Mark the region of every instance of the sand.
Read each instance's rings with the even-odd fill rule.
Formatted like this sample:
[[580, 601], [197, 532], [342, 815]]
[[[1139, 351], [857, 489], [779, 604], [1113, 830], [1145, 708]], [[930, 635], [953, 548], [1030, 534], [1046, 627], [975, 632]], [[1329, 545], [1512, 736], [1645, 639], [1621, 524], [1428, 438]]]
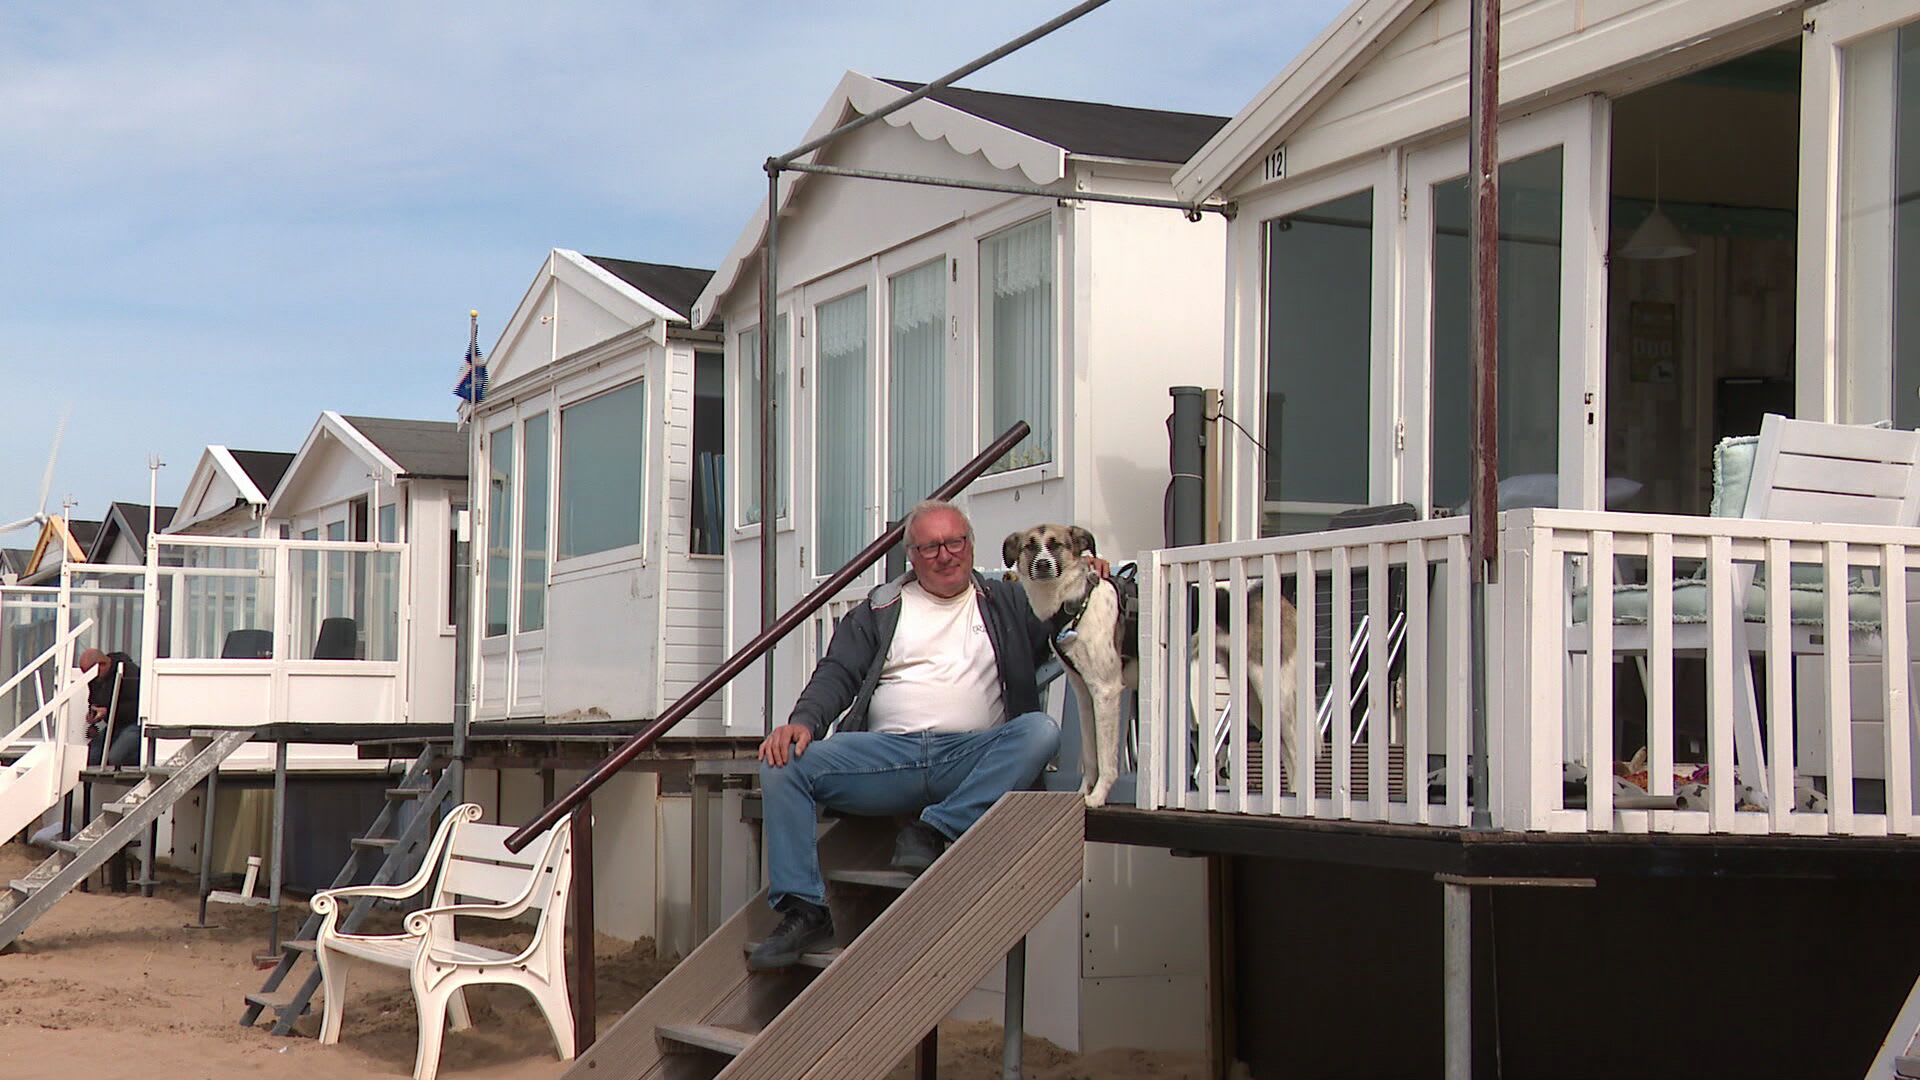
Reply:
[[[10, 1080], [224, 1080], [229, 1077], [346, 1080], [410, 1076], [417, 1034], [412, 1002], [401, 974], [358, 964], [339, 1045], [320, 1046], [311, 1013], [299, 1025], [305, 1037], [281, 1037], [239, 1024], [245, 994], [258, 990], [266, 975], [250, 959], [268, 945], [267, 916], [259, 910], [215, 906], [208, 916], [218, 929], [192, 929], [198, 911], [192, 878], [165, 872], [154, 897], [100, 892], [70, 894], [37, 922], [13, 953], [0, 957], [0, 1076]], [[551, 1037], [529, 998], [517, 991], [484, 989], [474, 995], [475, 1028], [447, 1034], [439, 1074], [449, 1080], [552, 1080], [567, 1067], [554, 1056]], [[1200, 1080], [1205, 1071], [1196, 1057], [1115, 1049], [1079, 1057], [1038, 1038], [1024, 1043], [1026, 1076], [1044, 1080]], [[596, 948], [599, 1025], [604, 1031], [672, 966], [654, 957], [651, 942], [628, 943], [602, 936]], [[1002, 1032], [995, 1024], [950, 1022], [941, 1026], [940, 1076], [946, 1080], [998, 1080]], [[39, 858], [21, 844], [0, 845], [0, 880], [22, 876]], [[282, 919], [295, 928], [307, 912], [299, 901]], [[892, 1074], [904, 1080], [913, 1074], [905, 1064]]]

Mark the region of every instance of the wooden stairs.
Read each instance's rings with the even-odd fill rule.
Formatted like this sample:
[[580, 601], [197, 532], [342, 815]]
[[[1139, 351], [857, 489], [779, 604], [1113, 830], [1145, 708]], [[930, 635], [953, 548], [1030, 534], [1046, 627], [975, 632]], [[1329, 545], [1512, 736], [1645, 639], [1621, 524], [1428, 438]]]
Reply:
[[811, 954], [786, 971], [753, 973], [746, 968], [746, 953], [779, 922], [763, 892], [712, 934], [563, 1073], [563, 1080], [877, 1080], [893, 1069], [1015, 944], [1082, 879], [1085, 804], [1076, 792], [1013, 792], [1004, 797], [919, 878], [889, 869], [894, 823], [860, 819], [838, 821], [820, 839], [820, 853], [838, 938], [834, 949]]

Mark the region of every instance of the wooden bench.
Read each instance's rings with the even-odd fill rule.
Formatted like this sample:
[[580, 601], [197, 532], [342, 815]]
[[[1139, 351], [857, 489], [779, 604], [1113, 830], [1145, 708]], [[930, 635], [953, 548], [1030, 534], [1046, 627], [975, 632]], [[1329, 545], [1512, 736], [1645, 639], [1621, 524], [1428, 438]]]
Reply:
[[[512, 827], [479, 823], [481, 807], [470, 803], [457, 806], [440, 825], [413, 879], [393, 886], [356, 886], [323, 890], [312, 896], [312, 909], [324, 917], [315, 944], [325, 992], [320, 1043], [338, 1042], [351, 958], [408, 970], [420, 1023], [414, 1078], [434, 1080], [448, 1011], [456, 1029], [471, 1025], [463, 988], [481, 983], [520, 986], [532, 995], [552, 1030], [562, 1061], [575, 1056], [575, 1039], [564, 961], [564, 928], [571, 867], [570, 837], [564, 821], [516, 854], [504, 847]], [[402, 901], [424, 895], [428, 906], [407, 915], [403, 934], [341, 933], [336, 924], [356, 896]], [[537, 911], [530, 943], [513, 953], [459, 938], [456, 918], [513, 919]]]

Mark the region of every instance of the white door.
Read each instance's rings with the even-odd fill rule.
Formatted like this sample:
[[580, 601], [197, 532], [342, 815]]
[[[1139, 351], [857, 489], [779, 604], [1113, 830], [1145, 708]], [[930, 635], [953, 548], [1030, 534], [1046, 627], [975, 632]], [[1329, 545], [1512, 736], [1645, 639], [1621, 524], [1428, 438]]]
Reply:
[[[1606, 232], [1606, 103], [1600, 98], [1586, 98], [1503, 123], [1500, 129], [1499, 441], [1502, 506], [1554, 505], [1598, 509], [1604, 374], [1603, 318], [1605, 290], [1603, 238]], [[1431, 512], [1462, 512], [1468, 500], [1470, 256], [1466, 141], [1462, 139], [1408, 156], [1403, 308], [1402, 391], [1406, 432], [1404, 499]]]

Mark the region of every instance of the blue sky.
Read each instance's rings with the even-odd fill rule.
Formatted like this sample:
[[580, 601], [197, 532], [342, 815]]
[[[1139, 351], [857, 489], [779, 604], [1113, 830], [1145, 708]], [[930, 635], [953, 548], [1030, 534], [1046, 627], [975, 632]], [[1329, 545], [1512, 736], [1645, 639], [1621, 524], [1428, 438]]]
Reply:
[[[481, 311], [481, 344], [488, 349], [550, 248], [694, 266], [717, 266], [764, 190], [760, 161], [795, 144], [845, 69], [904, 79], [930, 79], [1058, 14], [1069, 0], [663, 2], [434, 5], [400, 2], [138, 4], [11, 0], [0, 13], [0, 331], [0, 367], [9, 413], [0, 434], [0, 522], [31, 514], [61, 408], [73, 407], [49, 500], [76, 499], [75, 516], [98, 517], [110, 499], [144, 500], [149, 454], [162, 456], [161, 502], [175, 501], [204, 445], [296, 450], [320, 411], [451, 419], [469, 308]], [[1344, 6], [1331, 0], [1256, 5], [1230, 0], [1117, 0], [964, 82], [976, 88], [1232, 115], [1278, 73]], [[31, 533], [13, 533], [0, 546], [30, 545]]]

